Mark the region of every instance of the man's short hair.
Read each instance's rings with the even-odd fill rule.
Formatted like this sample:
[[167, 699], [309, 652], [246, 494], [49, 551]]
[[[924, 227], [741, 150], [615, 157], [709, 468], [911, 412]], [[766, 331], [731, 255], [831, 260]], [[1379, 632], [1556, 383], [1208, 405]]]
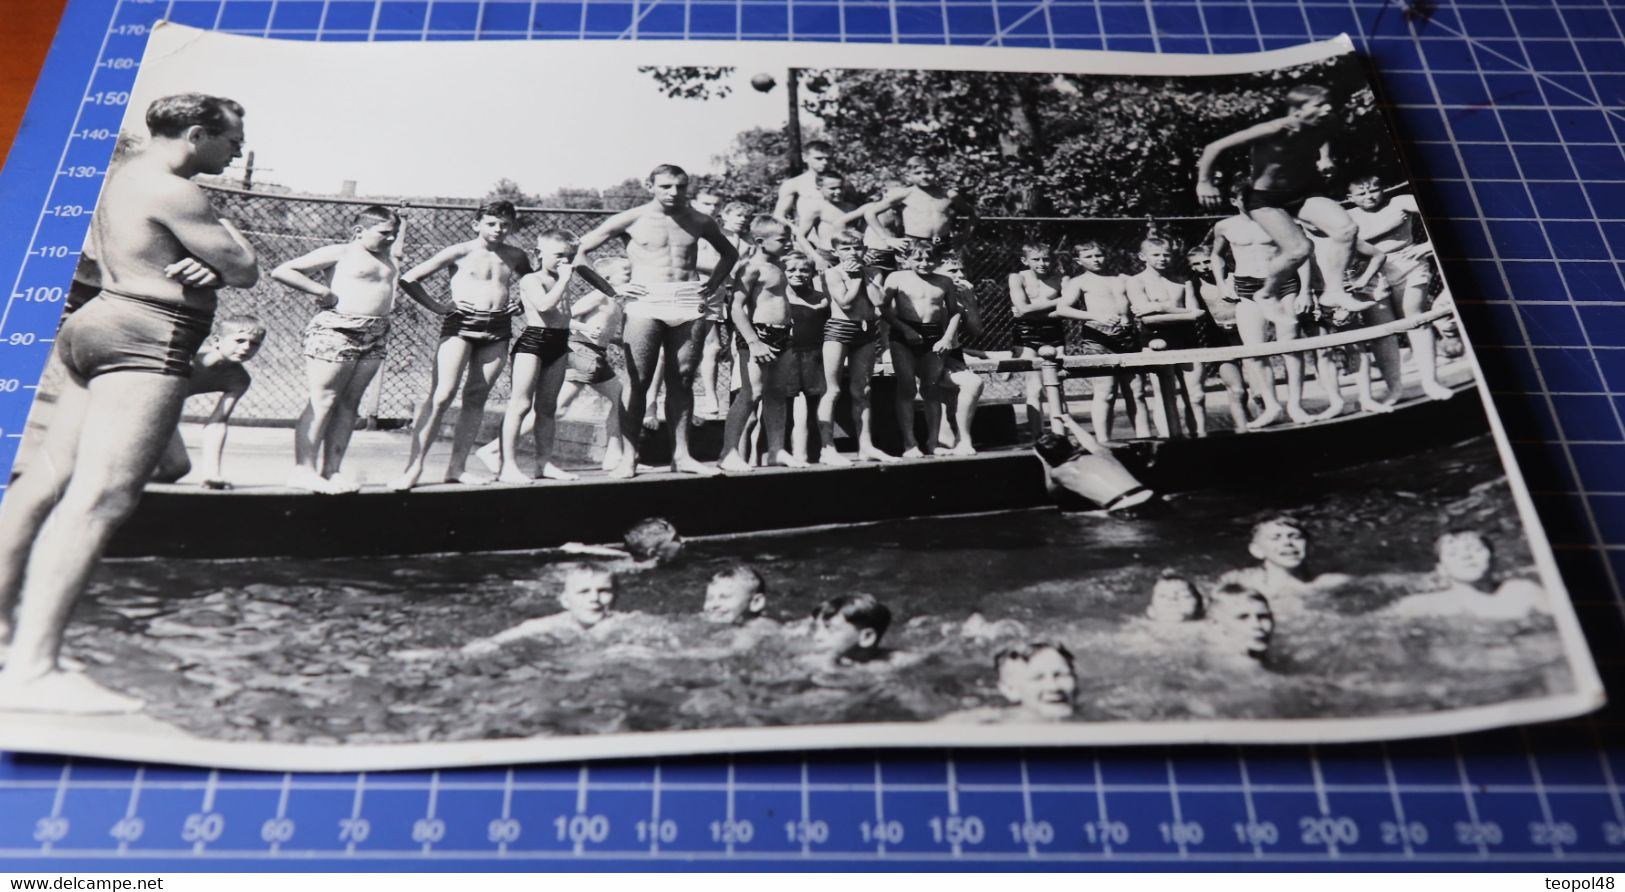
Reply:
[[218, 335], [222, 336], [231, 332], [245, 331], [263, 336], [269, 331], [262, 320], [255, 316], [246, 314], [227, 315], [218, 322]]
[[152, 102], [147, 109], [145, 119], [149, 134], [160, 137], [180, 137], [189, 126], [200, 126], [211, 135], [223, 133], [228, 127], [227, 113], [240, 119], [246, 114], [243, 107], [232, 99], [197, 93], [184, 93], [162, 97]]
[[803, 148], [803, 155], [815, 151], [830, 155], [834, 155], [834, 148], [829, 142], [822, 140], [813, 140], [806, 143]]
[[751, 565], [741, 562], [737, 562], [728, 565], [711, 576], [711, 582], [734, 580], [749, 584], [758, 592], [765, 593], [767, 589], [767, 585], [763, 576]]
[[554, 228], [543, 232], [538, 235], [538, 242], [547, 242], [569, 248], [573, 250], [579, 243], [577, 236], [566, 230]]
[[505, 199], [500, 199], [485, 203], [477, 209], [476, 218], [483, 218], [489, 216], [506, 219], [511, 222], [516, 222], [518, 215], [517, 210], [513, 202]]
[[400, 218], [398, 213], [382, 205], [375, 204], [362, 207], [352, 216], [352, 225], [366, 227], [374, 224], [387, 222], [399, 224]]
[[892, 620], [892, 611], [870, 594], [838, 595], [821, 602], [813, 613], [814, 622], [822, 624], [839, 615], [857, 629], [871, 629], [875, 631], [877, 640], [883, 637]]
[[626, 551], [635, 559], [640, 561], [653, 559], [659, 562], [666, 562], [678, 556], [683, 549], [683, 542], [675, 527], [667, 520], [658, 517], [643, 520], [635, 524], [624, 534], [623, 543]]
[[1313, 84], [1300, 84], [1290, 89], [1285, 97], [1288, 104], [1295, 106], [1311, 101], [1318, 102], [1326, 102], [1331, 92], [1327, 88]]
[[1087, 239], [1073, 245], [1071, 249], [1072, 254], [1075, 256], [1087, 249], [1097, 250], [1104, 254], [1108, 252], [1105, 244], [1098, 240], [1094, 239]]
[[824, 180], [828, 179], [839, 180], [844, 182], [846, 178], [844, 174], [838, 169], [831, 167], [818, 174], [818, 180]]
[[759, 240], [780, 233], [789, 228], [789, 224], [770, 214], [759, 214], [750, 221], [749, 232], [752, 240]]
[[722, 206], [718, 212], [718, 216], [725, 216], [737, 212], [749, 215], [751, 207], [743, 202], [737, 201], [730, 201]]
[[682, 168], [673, 164], [660, 164], [651, 170], [646, 179], [646, 183], [652, 184], [656, 177], [663, 175], [673, 176], [681, 183], [685, 185], [690, 182], [690, 175]]
[[1062, 658], [1069, 670], [1075, 671], [1075, 657], [1063, 644], [1049, 641], [1032, 641], [1003, 648], [994, 657], [995, 672], [1001, 672], [1007, 663], [1013, 662], [1029, 663], [1039, 654], [1045, 651], [1052, 651]]
[[1301, 534], [1305, 532], [1302, 523], [1289, 515], [1277, 515], [1255, 523], [1252, 528], [1249, 536], [1256, 538], [1263, 529], [1269, 526], [1283, 526], [1297, 531]]

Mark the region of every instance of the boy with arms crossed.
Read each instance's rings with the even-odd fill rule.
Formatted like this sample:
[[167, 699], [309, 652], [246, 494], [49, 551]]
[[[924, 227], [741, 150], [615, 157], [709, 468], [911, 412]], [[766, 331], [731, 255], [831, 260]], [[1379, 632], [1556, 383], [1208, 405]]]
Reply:
[[780, 355], [789, 350], [791, 313], [787, 293], [789, 285], [784, 266], [792, 261], [810, 263], [810, 259], [799, 253], [785, 254], [791, 240], [790, 227], [781, 220], [761, 214], [752, 221], [750, 233], [758, 249], [739, 274], [731, 306], [732, 322], [741, 342], [736, 354], [742, 359], [749, 358], [738, 399], [732, 402], [724, 431], [723, 454], [719, 467], [726, 471], [749, 471], [752, 465], [744, 458], [748, 448], [742, 443], [752, 414], [760, 407], [765, 446], [763, 450], [765, 461], [798, 468], [807, 464], [784, 449], [786, 405], [780, 383]]
[[[1054, 312], [1058, 317], [1079, 319], [1084, 340], [1083, 352], [1086, 356], [1138, 352], [1125, 276], [1104, 274], [1106, 251], [1101, 243], [1089, 239], [1073, 247], [1074, 259], [1083, 272], [1064, 281], [1060, 300]], [[1111, 442], [1112, 398], [1121, 396], [1136, 436], [1142, 438], [1150, 437], [1149, 408], [1146, 404], [1144, 376], [1136, 374], [1116, 374], [1108, 385], [1098, 377], [1091, 378], [1091, 419], [1096, 438], [1103, 442]]]
[[[266, 336], [266, 328], [257, 318], [250, 316], [233, 316], [222, 320], [218, 332], [193, 359], [188, 397], [217, 392], [220, 396], [202, 432], [202, 487], [224, 491], [232, 488], [221, 472], [223, 454], [231, 416], [238, 402], [250, 387], [253, 379], [242, 365], [258, 352]], [[155, 482], [176, 482], [191, 471], [192, 465], [178, 427], [171, 438], [152, 478]]]
[[821, 440], [820, 463], [835, 466], [851, 465], [851, 460], [834, 449], [834, 411], [840, 392], [840, 374], [843, 362], [847, 365], [848, 383], [859, 461], [893, 462], [896, 458], [878, 449], [873, 443], [870, 383], [880, 336], [880, 303], [882, 286], [879, 274], [864, 264], [862, 235], [849, 228], [836, 235], [832, 244], [839, 263], [823, 273], [823, 283], [830, 302], [830, 317], [824, 325], [823, 359], [825, 391], [819, 402], [817, 414]]
[[571, 481], [578, 476], [555, 466], [551, 460], [558, 398], [568, 364], [571, 313], [564, 294], [573, 276], [568, 262], [574, 257], [578, 245], [573, 235], [561, 230], [549, 230], [538, 236], [537, 259], [540, 269], [519, 279], [520, 298], [525, 326], [513, 345], [511, 391], [501, 429], [497, 479], [503, 482], [528, 482], [532, 480], [518, 468], [517, 447], [523, 422], [532, 412], [536, 450], [536, 477]]
[[[382, 365], [399, 274], [398, 265], [404, 249], [404, 222], [396, 213], [376, 204], [362, 208], [352, 219], [351, 241], [325, 246], [281, 264], [272, 271], [271, 278], [285, 286], [315, 297], [320, 310], [305, 328], [302, 353], [305, 358], [309, 399], [295, 427], [295, 466], [288, 485], [320, 493], [354, 492], [359, 486], [339, 470], [358, 416], [361, 398]], [[441, 316], [456, 310], [451, 304], [431, 298], [422, 305]], [[312, 277], [328, 270], [328, 286]]]
[[[1054, 313], [1061, 303], [1064, 279], [1049, 247], [1035, 242], [1027, 242], [1021, 246], [1023, 270], [1009, 274], [1008, 281], [1019, 358], [1037, 359], [1040, 347], [1051, 347], [1058, 353], [1065, 351], [1065, 333], [1062, 321]], [[1045, 413], [1042, 406], [1040, 376], [1037, 371], [1024, 373], [1027, 418], [1031, 435], [1035, 439], [1045, 431]]]
[[[1127, 280], [1127, 293], [1131, 308], [1144, 327], [1146, 340], [1161, 338], [1169, 350], [1189, 349], [1200, 345], [1196, 337], [1196, 320], [1202, 316], [1191, 280], [1171, 276], [1173, 261], [1173, 246], [1167, 239], [1153, 235], [1142, 241], [1139, 256], [1145, 268]], [[1203, 387], [1204, 368], [1202, 363], [1185, 363], [1182, 370], [1188, 404], [1192, 412], [1197, 436], [1205, 436], [1206, 417]], [[1152, 417], [1163, 428], [1158, 432], [1167, 437], [1168, 431], [1162, 409], [1168, 403], [1160, 400]], [[1159, 388], [1173, 381], [1171, 376], [1159, 378]]]
[[436, 303], [420, 282], [443, 269], [450, 271], [450, 291], [454, 310], [443, 320], [435, 362], [431, 370], [430, 392], [414, 417], [410, 455], [404, 471], [389, 487], [406, 491], [419, 484], [430, 447], [438, 435], [439, 425], [467, 372], [460, 410], [454, 431], [451, 456], [445, 477], [445, 482], [484, 483], [489, 480], [467, 473], [466, 464], [482, 421], [486, 399], [504, 364], [511, 334], [509, 288], [516, 280], [534, 270], [527, 253], [504, 240], [516, 222], [517, 213], [511, 201], [495, 201], [476, 211], [475, 238], [446, 248], [400, 277], [401, 290], [427, 306]]

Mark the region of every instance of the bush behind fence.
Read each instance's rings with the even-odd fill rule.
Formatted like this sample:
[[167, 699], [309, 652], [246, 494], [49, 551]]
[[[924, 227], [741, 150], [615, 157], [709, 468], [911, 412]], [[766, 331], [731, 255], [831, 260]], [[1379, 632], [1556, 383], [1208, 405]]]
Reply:
[[[1032, 239], [1060, 250], [1092, 238], [1106, 244], [1113, 272], [1135, 272], [1141, 267], [1134, 258], [1149, 224], [1137, 219], [1085, 220], [1033, 218], [991, 218], [982, 220], [962, 252], [966, 275], [975, 285], [985, 330], [971, 345], [989, 351], [1011, 350], [1014, 327], [1007, 287], [1007, 274], [1020, 268], [1020, 245]], [[300, 353], [304, 327], [317, 310], [311, 298], [263, 276], [253, 289], [222, 289], [220, 314], [253, 314], [266, 324], [269, 336], [259, 356], [249, 364], [256, 382], [237, 409], [238, 418], [284, 422], [298, 417], [306, 402], [304, 363]], [[255, 246], [264, 272], [320, 246], [349, 240], [353, 215], [370, 200], [250, 192], [212, 187], [208, 190], [221, 215], [235, 222]], [[439, 318], [405, 297], [398, 300], [387, 342], [387, 356], [362, 407], [366, 416], [393, 421], [408, 419], [427, 391], [438, 336]], [[402, 270], [426, 260], [443, 247], [473, 237], [474, 208], [465, 204], [411, 204], [401, 210], [407, 220]], [[544, 230], [562, 229], [580, 236], [601, 223], [611, 211], [524, 208], [509, 241], [529, 249]], [[1171, 221], [1158, 225], [1187, 246], [1206, 239], [1212, 219]], [[987, 399], [1010, 399], [1020, 392], [1020, 383], [1006, 380], [988, 389]], [[506, 373], [493, 391], [491, 406], [500, 406], [508, 396]], [[446, 278], [441, 275], [426, 283], [434, 293], [444, 293]], [[1082, 345], [1073, 322], [1068, 321], [1069, 345]], [[620, 247], [612, 241], [602, 252], [615, 253]]]

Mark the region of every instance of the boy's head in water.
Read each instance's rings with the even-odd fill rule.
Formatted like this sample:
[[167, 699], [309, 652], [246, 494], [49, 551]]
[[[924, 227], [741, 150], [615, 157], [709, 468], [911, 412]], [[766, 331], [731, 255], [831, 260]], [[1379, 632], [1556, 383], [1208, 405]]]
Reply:
[[1194, 584], [1172, 569], [1163, 571], [1153, 586], [1150, 603], [1146, 612], [1147, 617], [1153, 621], [1171, 623], [1190, 621], [1202, 618], [1204, 612], [1202, 599]]
[[1476, 585], [1488, 576], [1493, 562], [1493, 548], [1485, 537], [1476, 531], [1468, 530], [1456, 530], [1444, 533], [1436, 541], [1435, 547], [1438, 560], [1438, 570], [1449, 582]]
[[891, 622], [891, 611], [870, 594], [841, 595], [825, 600], [814, 610], [812, 629], [815, 644], [820, 651], [834, 658], [860, 662], [880, 656], [880, 641]]
[[616, 575], [609, 570], [589, 565], [575, 565], [565, 571], [558, 599], [562, 609], [584, 628], [590, 628], [607, 618], [611, 612], [616, 595]]
[[1267, 564], [1272, 564], [1290, 571], [1297, 570], [1303, 563], [1307, 555], [1307, 538], [1300, 524], [1294, 519], [1282, 515], [1258, 523], [1253, 528], [1249, 551], [1251, 555]]
[[747, 564], [734, 564], [716, 573], [710, 580], [706, 590], [702, 614], [708, 622], [720, 624], [738, 624], [760, 616], [766, 605], [766, 585], [761, 575]]
[[625, 533], [623, 541], [625, 549], [635, 560], [667, 563], [676, 559], [683, 552], [683, 541], [671, 523], [662, 518], [649, 518], [636, 524]]
[[1215, 625], [1218, 632], [1220, 649], [1228, 656], [1244, 656], [1261, 662], [1267, 658], [1275, 627], [1274, 616], [1266, 596], [1249, 587], [1235, 582], [1222, 583], [1214, 590], [1207, 616]]
[[1002, 650], [995, 657], [999, 693], [1018, 707], [1045, 718], [1064, 718], [1073, 715], [1076, 680], [1073, 655], [1062, 645], [1049, 642], [1030, 642]]

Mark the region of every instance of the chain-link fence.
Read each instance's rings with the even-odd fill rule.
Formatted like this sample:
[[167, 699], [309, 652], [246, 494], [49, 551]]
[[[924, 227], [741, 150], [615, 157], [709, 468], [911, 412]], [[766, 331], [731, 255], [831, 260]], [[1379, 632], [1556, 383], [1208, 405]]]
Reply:
[[[975, 284], [985, 330], [971, 345], [987, 351], [1011, 350], [1014, 329], [1007, 284], [1008, 274], [1020, 268], [1021, 245], [1028, 240], [1056, 247], [1058, 255], [1068, 246], [1093, 238], [1105, 245], [1113, 272], [1133, 272], [1141, 268], [1134, 258], [1150, 222], [1136, 219], [1084, 220], [1031, 218], [990, 218], [982, 220], [962, 252], [966, 276]], [[259, 317], [269, 329], [265, 347], [251, 364], [255, 383], [238, 408], [238, 418], [285, 422], [298, 417], [306, 402], [304, 363], [300, 355], [303, 329], [316, 310], [309, 297], [264, 277], [251, 289], [223, 289], [219, 314], [249, 314]], [[254, 244], [265, 271], [320, 246], [348, 240], [354, 214], [372, 200], [251, 192], [211, 187], [210, 193], [221, 215], [235, 222]], [[363, 404], [364, 415], [388, 422], [408, 419], [427, 391], [440, 320], [410, 300], [397, 303], [388, 339], [387, 358]], [[445, 246], [473, 237], [474, 204], [412, 204], [401, 210], [406, 218], [403, 269], [418, 264]], [[563, 229], [581, 236], [607, 218], [609, 211], [523, 208], [511, 242], [529, 248], [544, 229]], [[1205, 240], [1214, 220], [1159, 221], [1158, 229], [1188, 246]], [[988, 387], [984, 400], [1003, 401], [1019, 398], [1021, 383], [1002, 375]], [[491, 406], [501, 406], [507, 395], [506, 375], [493, 392]], [[1082, 345], [1073, 321], [1067, 321], [1070, 345]], [[429, 283], [432, 288], [443, 287], [444, 278]]]

